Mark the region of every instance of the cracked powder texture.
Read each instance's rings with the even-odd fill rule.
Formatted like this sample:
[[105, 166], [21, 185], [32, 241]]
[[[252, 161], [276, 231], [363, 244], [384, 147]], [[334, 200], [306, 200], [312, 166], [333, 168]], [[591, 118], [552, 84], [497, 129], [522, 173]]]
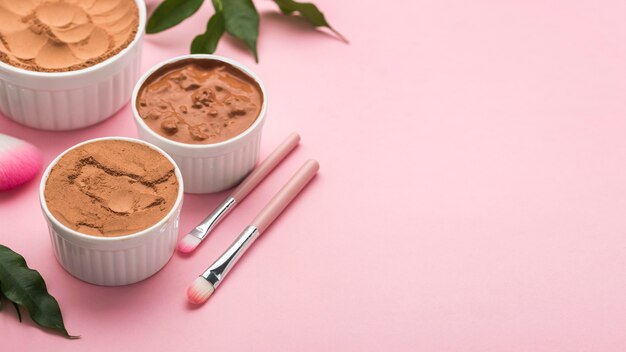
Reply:
[[161, 136], [178, 142], [190, 144], [210, 144], [222, 142], [234, 138], [248, 129], [257, 119], [260, 113], [264, 98], [260, 87], [256, 81], [238, 68], [216, 60], [187, 59], [164, 66], [151, 75], [139, 90], [136, 107], [145, 124]]
[[63, 224], [79, 232], [90, 235], [108, 237], [127, 235], [146, 229], [155, 224], [167, 215], [176, 201], [179, 187], [172, 163], [161, 154], [147, 146], [133, 142], [114, 140], [106, 140], [85, 144], [66, 153], [52, 169], [46, 183], [44, 195], [47, 206], [54, 217]]

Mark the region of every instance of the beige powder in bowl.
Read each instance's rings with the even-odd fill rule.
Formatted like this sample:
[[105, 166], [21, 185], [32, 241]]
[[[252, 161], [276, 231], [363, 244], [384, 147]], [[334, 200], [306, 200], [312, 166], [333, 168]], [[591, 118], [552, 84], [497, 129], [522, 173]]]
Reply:
[[33, 71], [58, 72], [78, 70], [92, 66], [113, 56], [128, 46], [133, 40], [138, 30], [139, 15], [136, 0], [0, 0], [0, 60], [13, 66]]
[[82, 145], [71, 150], [61, 157], [51, 170], [45, 185], [44, 196], [46, 204], [51, 214], [60, 222], [70, 228], [87, 235], [110, 237], [126, 235], [141, 231], [150, 227], [165, 217], [175, 204], [180, 186], [176, 178], [174, 165], [165, 157], [155, 150], [143, 144], [119, 140], [103, 140]]

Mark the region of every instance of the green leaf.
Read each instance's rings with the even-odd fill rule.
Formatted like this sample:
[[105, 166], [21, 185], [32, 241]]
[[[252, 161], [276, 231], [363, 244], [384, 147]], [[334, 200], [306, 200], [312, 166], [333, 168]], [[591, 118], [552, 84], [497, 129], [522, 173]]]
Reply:
[[22, 321], [22, 318], [21, 313], [19, 307], [20, 306], [13, 302], [12, 303], [16, 311], [18, 318], [21, 324]]
[[190, 50], [192, 54], [211, 54], [215, 52], [217, 45], [225, 30], [224, 17], [222, 11], [217, 11], [208, 22], [205, 33], [200, 35], [196, 36], [192, 42]]
[[146, 27], [146, 33], [151, 34], [163, 31], [177, 25], [192, 15], [201, 7], [203, 0], [165, 0], [157, 7], [148, 20]]
[[348, 44], [348, 40], [331, 26], [326, 20], [324, 15], [314, 4], [310, 3], [299, 2], [292, 0], [273, 0], [284, 14], [290, 15], [297, 12], [315, 27], [327, 27], [333, 32], [342, 40]]
[[223, 9], [225, 24], [225, 30], [231, 35], [243, 41], [252, 52], [257, 62], [258, 62], [257, 48], [257, 41], [259, 29], [259, 15], [252, 1], [253, 0], [221, 0], [221, 4], [223, 5]]
[[220, 12], [223, 11], [223, 7], [222, 0], [212, 0], [212, 3], [216, 12]]
[[52, 329], [70, 338], [77, 338], [69, 335], [64, 326], [61, 312], [58, 304], [54, 297], [48, 294], [46, 285], [40, 274], [36, 270], [29, 269], [23, 257], [5, 246], [0, 245], [0, 290], [8, 300], [25, 308], [34, 322], [43, 327]]

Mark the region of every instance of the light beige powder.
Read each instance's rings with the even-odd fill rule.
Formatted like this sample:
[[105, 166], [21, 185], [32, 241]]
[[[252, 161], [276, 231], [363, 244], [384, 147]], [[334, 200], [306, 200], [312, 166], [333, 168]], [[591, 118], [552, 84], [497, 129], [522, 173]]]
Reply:
[[34, 71], [55, 72], [77, 70], [95, 65], [118, 53], [132, 42], [138, 30], [138, 9], [134, 0], [0, 0], [0, 60], [14, 66]]

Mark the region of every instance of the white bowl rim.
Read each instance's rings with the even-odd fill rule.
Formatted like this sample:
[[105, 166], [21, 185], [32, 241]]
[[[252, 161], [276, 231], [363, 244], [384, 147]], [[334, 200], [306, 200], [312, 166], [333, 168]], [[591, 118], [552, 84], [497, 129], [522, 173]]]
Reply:
[[[130, 102], [134, 119], [140, 126], [155, 138], [162, 142], [171, 146], [200, 150], [205, 150], [223, 147], [236, 142], [244, 138], [264, 122], [267, 109], [267, 95], [264, 87], [259, 77], [246, 66], [233, 59], [217, 55], [207, 54], [186, 54], [188, 55], [177, 56], [161, 62], [149, 69], [136, 83]], [[263, 96], [262, 106], [256, 119], [251, 126], [236, 136], [221, 142], [209, 144], [189, 144], [171, 140], [160, 135], [147, 126], [137, 111], [136, 102], [139, 91], [145, 81], [157, 70], [167, 65], [187, 59], [198, 60], [206, 60], [221, 61], [231, 65], [240, 70], [251, 78], [258, 84]]]
[[[48, 219], [68, 233], [79, 238], [91, 241], [113, 242], [145, 236], [171, 219], [171, 217], [181, 204], [183, 199], [184, 189], [182, 175], [176, 163], [168, 154], [158, 147], [148, 142], [135, 138], [116, 136], [110, 136], [91, 139], [77, 144], [67, 149], [56, 157], [49, 165], [44, 172], [41, 179], [39, 192], [40, 202], [43, 210]], [[49, 210], [45, 198], [44, 192], [48, 177], [52, 169], [65, 154], [74, 149], [83, 145], [104, 140], [118, 140], [138, 143], [149, 147], [158, 152], [174, 165], [175, 175], [179, 185], [177, 198], [174, 204], [168, 213], [163, 218], [153, 225], [141, 231], [126, 235], [110, 237], [96, 236], [84, 234], [68, 227], [56, 219]]]
[[134, 0], [138, 8], [139, 18], [138, 29], [133, 40], [128, 45], [115, 55], [104, 60], [94, 65], [82, 69], [59, 72], [50, 72], [34, 71], [21, 68], [11, 65], [0, 60], [0, 69], [14, 72], [22, 75], [34, 77], [52, 77], [56, 78], [69, 77], [73, 77], [89, 73], [100, 69], [117, 61], [136, 45], [143, 36], [145, 27], [147, 14], [146, 5], [144, 0]]

